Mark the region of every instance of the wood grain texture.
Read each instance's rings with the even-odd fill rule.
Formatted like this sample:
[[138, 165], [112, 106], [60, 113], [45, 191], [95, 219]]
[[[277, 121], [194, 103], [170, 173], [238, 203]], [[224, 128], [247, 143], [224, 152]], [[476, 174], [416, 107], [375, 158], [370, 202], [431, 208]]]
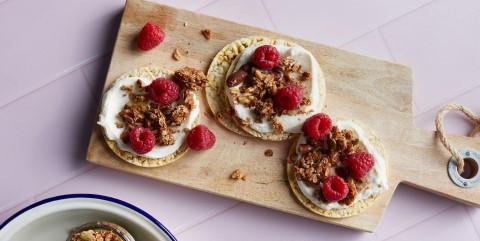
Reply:
[[[106, 88], [120, 75], [132, 69], [150, 65], [174, 70], [186, 66], [207, 70], [212, 57], [224, 46], [234, 40], [245, 36], [260, 35], [287, 39], [298, 43], [313, 53], [325, 73], [327, 84], [326, 112], [335, 117], [353, 118], [367, 125], [382, 140], [387, 152], [390, 188], [373, 206], [360, 215], [343, 219], [332, 219], [315, 215], [296, 202], [288, 187], [285, 163], [290, 142], [270, 142], [241, 136], [227, 130], [209, 116], [205, 99], [202, 100], [201, 122], [209, 126], [217, 136], [217, 143], [213, 149], [203, 152], [189, 152], [179, 160], [168, 166], [148, 169], [134, 166], [119, 159], [105, 145], [100, 128], [96, 125], [91, 137], [86, 159], [96, 164], [160, 180], [313, 219], [361, 230], [374, 231], [397, 185], [402, 182], [472, 205], [480, 206], [480, 193], [477, 188], [463, 189], [456, 186], [450, 181], [446, 171], [446, 165], [449, 155], [437, 140], [433, 132], [414, 129], [412, 107], [412, 85], [411, 70], [404, 66], [359, 55], [327, 46], [244, 25], [162, 5], [136, 0], [127, 0], [105, 85]], [[151, 51], [142, 53], [135, 49], [135, 37], [146, 21], [154, 21], [165, 29], [167, 36], [163, 44]], [[465, 137], [449, 136], [456, 147], [479, 148], [480, 140]], [[247, 180], [236, 182], [229, 179], [230, 172], [238, 168], [247, 174]], [[175, 61], [170, 57], [175, 48], [179, 48], [184, 55], [181, 61]], [[204, 27], [213, 30], [212, 39], [208, 41], [199, 33]], [[274, 157], [264, 157], [265, 149], [273, 149]]]

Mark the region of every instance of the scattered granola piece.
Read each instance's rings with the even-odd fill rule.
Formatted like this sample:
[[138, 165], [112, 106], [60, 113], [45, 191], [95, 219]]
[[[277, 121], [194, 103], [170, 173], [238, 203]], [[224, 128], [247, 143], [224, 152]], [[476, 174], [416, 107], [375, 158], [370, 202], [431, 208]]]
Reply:
[[243, 173], [242, 173], [240, 169], [237, 169], [233, 171], [230, 176], [230, 179], [237, 180], [241, 180], [245, 181], [246, 179], [246, 175]]
[[266, 151], [265, 149], [264, 155], [268, 157], [274, 156], [273, 155], [273, 150], [269, 149], [267, 149]]
[[188, 22], [185, 21], [183, 24], [185, 28], [186, 27], [188, 26]]
[[171, 117], [172, 125], [177, 126], [184, 122], [188, 116], [188, 115], [190, 112], [190, 110], [184, 105], [178, 105], [174, 110], [171, 115]]
[[195, 90], [199, 90], [199, 89], [204, 87], [208, 81], [207, 77], [205, 75], [202, 71], [193, 68], [187, 67], [182, 68], [182, 69], [175, 71], [174, 76], [175, 79], [180, 82], [183, 82], [188, 89]]
[[119, 122], [115, 123], [116, 127], [119, 128], [119, 129], [124, 127], [124, 124], [122, 123]]
[[272, 120], [272, 126], [275, 132], [278, 133], [282, 133], [284, 130], [282, 123], [275, 118], [273, 119]]
[[180, 60], [182, 56], [178, 48], [175, 48], [174, 52], [172, 54], [172, 58], [177, 61], [178, 61]]
[[209, 29], [203, 29], [202, 31], [201, 29], [201, 34], [203, 35], [205, 39], [210, 40], [211, 38], [211, 30]]

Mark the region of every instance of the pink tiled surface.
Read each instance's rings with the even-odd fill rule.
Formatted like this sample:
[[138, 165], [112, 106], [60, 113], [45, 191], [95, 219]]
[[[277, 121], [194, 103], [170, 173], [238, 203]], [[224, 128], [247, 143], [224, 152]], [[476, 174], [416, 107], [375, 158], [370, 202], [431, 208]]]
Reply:
[[[118, 197], [142, 207], [163, 222], [182, 240], [271, 240], [351, 240], [480, 240], [480, 210], [405, 186], [398, 188], [375, 234], [362, 233], [261, 208], [128, 174], [86, 164], [84, 156], [87, 141], [112, 47], [112, 40], [118, 26], [123, 0], [108, 0], [104, 1], [84, 0], [65, 1], [57, 0], [36, 1], [18, 0], [0, 0], [0, 82], [0, 129], [3, 134], [0, 142], [2, 157], [0, 170], [0, 222], [21, 208], [37, 200], [54, 195], [79, 192], [99, 193]], [[414, 69], [415, 81], [414, 98], [415, 122], [418, 128], [433, 129], [433, 119], [438, 108], [446, 103], [454, 102], [464, 104], [479, 113], [480, 79], [480, 2], [476, 0], [424, 0], [362, 1], [346, 0], [336, 1], [210, 0], [188, 1], [154, 0], [235, 21], [289, 34], [371, 56], [410, 65]], [[447, 132], [466, 135], [472, 126], [460, 115], [452, 114], [446, 118]]]

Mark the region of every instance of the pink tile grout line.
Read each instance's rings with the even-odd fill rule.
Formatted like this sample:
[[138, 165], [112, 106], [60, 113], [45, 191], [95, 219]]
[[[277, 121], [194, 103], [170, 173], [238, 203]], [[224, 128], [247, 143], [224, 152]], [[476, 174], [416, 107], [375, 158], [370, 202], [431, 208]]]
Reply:
[[268, 7], [266, 5], [263, 0], [260, 0], [261, 4], [262, 5], [265, 12], [274, 29], [276, 30], [278, 29], [274, 21], [273, 22], [273, 18], [271, 16], [270, 12], [268, 11]]
[[[39, 90], [48, 86], [58, 80], [78, 70], [84, 66], [95, 61], [103, 56], [107, 53], [109, 52], [109, 51], [99, 54], [95, 55], [77, 64], [65, 69], [65, 70], [58, 73], [49, 78], [51, 80], [44, 84], [32, 90], [31, 90], [24, 94], [0, 106], [0, 110], [1, 110], [11, 104]], [[85, 81], [87, 81], [86, 78]]]
[[467, 206], [463, 205], [463, 207], [465, 211], [467, 214], [469, 221], [473, 224], [474, 224], [473, 226], [476, 233], [479, 238], [480, 238], [480, 231], [478, 229], [477, 224], [476, 226], [472, 216], [471, 211], [470, 213], [467, 209]]
[[426, 114], [431, 111], [438, 109], [440, 107], [452, 102], [459, 97], [467, 94], [471, 92], [478, 91], [476, 90], [480, 89], [480, 85], [478, 85], [461, 93], [453, 97], [446, 99], [440, 103], [434, 106], [433, 107], [419, 113], [415, 116], [415, 118], [420, 117]]
[[232, 209], [233, 209], [241, 204], [242, 204], [242, 202], [238, 202], [236, 203], [235, 203], [229, 207], [215, 214], [208, 217], [197, 223], [189, 226], [190, 227], [182, 227], [178, 229], [180, 230], [175, 232], [174, 231], [175, 235], [177, 235], [192, 229], [193, 228], [202, 224]]
[[77, 173], [71, 177], [63, 181], [62, 182], [50, 187], [45, 190], [31, 196], [25, 199], [20, 200], [16, 200], [6, 205], [2, 208], [0, 208], [0, 214], [11, 210], [15, 208], [19, 205], [23, 203], [31, 201], [35, 202], [36, 201], [41, 201], [37, 198], [52, 189], [53, 189], [63, 184], [92, 170], [96, 168], [96, 166], [91, 165], [87, 165], [79, 169], [81, 171], [77, 171]]
[[431, 0], [431, 1], [422, 5], [418, 6], [418, 7], [400, 15], [376, 27], [376, 28], [369, 31], [358, 36], [353, 39], [339, 45], [339, 46], [343, 46], [355, 41], [369, 34], [378, 30], [386, 46], [390, 56], [391, 56], [394, 61], [395, 61], [395, 58], [394, 58], [391, 50], [389, 49], [387, 44], [384, 38], [382, 32], [381, 34], [380, 28], [381, 28], [399, 19], [412, 13], [433, 3], [436, 0]]
[[[455, 208], [458, 205], [453, 205], [435, 214], [420, 221], [415, 224], [413, 224], [403, 230], [392, 235], [380, 241], [384, 241], [389, 240], [401, 234], [402, 233], [414, 228], [418, 225], [422, 223], [424, 223], [450, 210], [451, 209]], [[461, 205], [460, 203], [459, 205]]]
[[49, 188], [34, 195], [33, 196], [34, 201], [39, 201], [41, 200], [40, 197], [45, 194], [54, 189], [80, 176], [92, 171], [97, 168], [98, 168], [98, 166], [92, 165], [86, 165], [88, 166], [81, 168], [86, 170], [83, 170], [76, 175], [69, 178]]

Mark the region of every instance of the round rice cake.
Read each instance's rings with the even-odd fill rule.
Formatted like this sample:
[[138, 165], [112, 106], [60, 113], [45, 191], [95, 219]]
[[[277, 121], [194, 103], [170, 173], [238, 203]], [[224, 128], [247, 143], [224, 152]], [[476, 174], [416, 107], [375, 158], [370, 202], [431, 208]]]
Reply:
[[[134, 153], [120, 149], [116, 141], [108, 139], [105, 132], [104, 128], [100, 127], [107, 145], [118, 157], [127, 162], [137, 166], [146, 167], [158, 167], [166, 165], [171, 163], [177, 160], [187, 152], [188, 148], [186, 142], [182, 143], [182, 144], [175, 152], [160, 158], [151, 158], [137, 155]], [[132, 70], [122, 75], [113, 82], [111, 83], [110, 87], [107, 91], [114, 86], [115, 81], [126, 78], [131, 77], [141, 77], [150, 79], [154, 79], [162, 77], [168, 77], [173, 75], [172, 71], [154, 67], [143, 67], [138, 69]], [[195, 124], [198, 123], [198, 116], [195, 121]]]
[[[264, 44], [275, 45], [279, 44], [291, 47], [299, 46], [292, 42], [286, 40], [255, 36], [251, 36], [236, 40], [229, 44], [219, 51], [212, 61], [208, 70], [207, 75], [209, 83], [205, 89], [207, 102], [211, 110], [219, 122], [228, 129], [240, 135], [257, 137], [265, 140], [280, 141], [291, 138], [295, 133], [261, 133], [248, 126], [242, 125], [240, 120], [237, 118], [233, 109], [230, 105], [224, 92], [226, 79], [233, 71], [244, 49], [254, 45]], [[319, 82], [320, 106], [324, 105], [326, 93], [325, 80], [320, 70], [318, 78]]]
[[[374, 195], [362, 200], [357, 201], [347, 208], [326, 210], [321, 208], [314, 203], [307, 197], [303, 193], [299, 188], [298, 181], [293, 170], [294, 165], [297, 156], [296, 147], [300, 139], [299, 135], [294, 141], [290, 148], [287, 160], [287, 175], [291, 191], [300, 203], [306, 208], [312, 212], [330, 218], [344, 218], [354, 216], [359, 214], [374, 204], [376, 200], [381, 194]], [[356, 121], [355, 124], [359, 125], [365, 132], [371, 145], [382, 155], [387, 162], [384, 148], [379, 139], [368, 129]], [[388, 162], [384, 164], [388, 172]]]

